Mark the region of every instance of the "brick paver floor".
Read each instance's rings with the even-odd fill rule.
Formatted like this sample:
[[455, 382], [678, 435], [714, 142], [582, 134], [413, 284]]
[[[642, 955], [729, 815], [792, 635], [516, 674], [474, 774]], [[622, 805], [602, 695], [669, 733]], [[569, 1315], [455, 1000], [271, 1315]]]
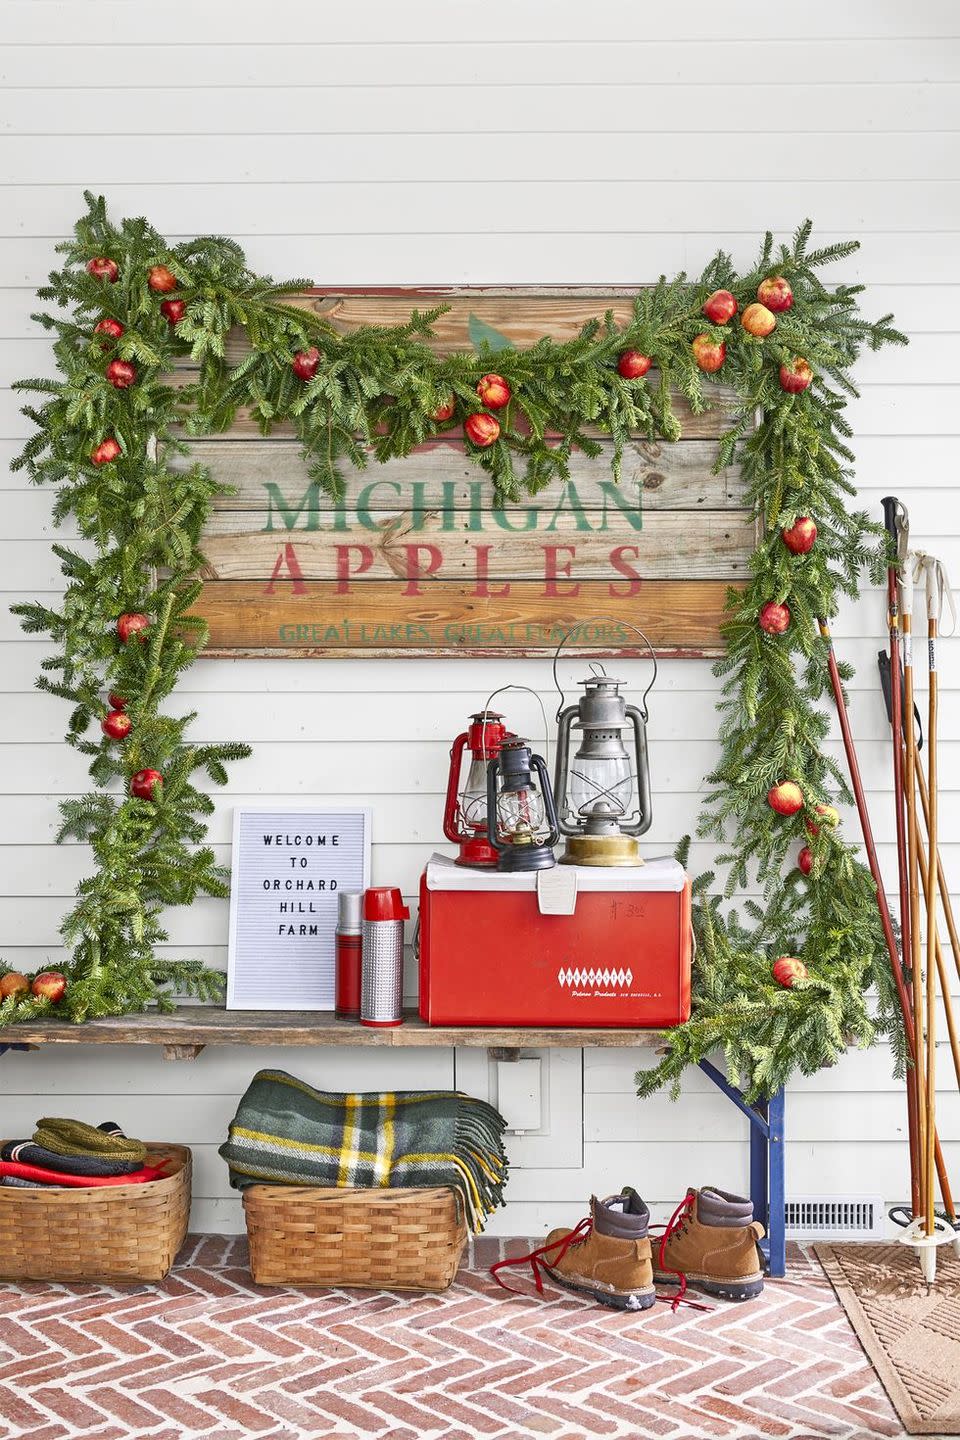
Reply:
[[742, 1305], [717, 1304], [710, 1314], [661, 1304], [640, 1315], [605, 1311], [556, 1288], [511, 1299], [495, 1286], [485, 1267], [517, 1243], [481, 1238], [453, 1287], [443, 1295], [261, 1289], [251, 1283], [242, 1239], [195, 1236], [164, 1285], [123, 1290], [85, 1285], [0, 1285], [0, 1436], [47, 1440], [242, 1440], [309, 1440], [331, 1437], [380, 1437], [384, 1440], [491, 1440], [528, 1435], [553, 1440], [721, 1437], [725, 1440], [820, 1440], [905, 1434], [813, 1255], [794, 1248], [787, 1280], [769, 1283], [761, 1300]]

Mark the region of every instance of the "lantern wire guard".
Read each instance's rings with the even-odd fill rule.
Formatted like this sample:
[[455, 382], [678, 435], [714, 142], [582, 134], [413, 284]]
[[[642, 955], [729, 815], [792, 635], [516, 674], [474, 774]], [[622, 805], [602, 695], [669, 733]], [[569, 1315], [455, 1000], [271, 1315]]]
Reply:
[[[623, 683], [609, 676], [601, 662], [589, 661], [591, 675], [581, 683], [586, 689], [578, 704], [567, 706], [558, 675], [558, 661], [564, 645], [587, 625], [610, 617], [595, 615], [579, 623], [562, 638], [553, 655], [553, 681], [561, 698], [556, 717], [559, 729], [554, 788], [561, 832], [569, 838], [563, 863], [597, 866], [637, 866], [643, 864], [637, 838], [650, 827], [652, 810], [646, 740], [647, 700], [659, 674], [656, 654], [648, 637], [637, 626], [627, 625], [646, 644], [654, 668], [639, 707], [627, 705], [618, 688]], [[570, 768], [570, 731], [575, 728], [583, 733], [575, 759], [581, 765]], [[632, 756], [623, 745], [622, 732], [631, 731]]]

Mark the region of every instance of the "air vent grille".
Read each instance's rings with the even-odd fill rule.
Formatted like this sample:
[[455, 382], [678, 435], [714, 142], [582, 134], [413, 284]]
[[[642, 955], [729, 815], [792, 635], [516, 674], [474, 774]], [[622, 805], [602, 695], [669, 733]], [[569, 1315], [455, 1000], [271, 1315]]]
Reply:
[[886, 1238], [886, 1208], [881, 1196], [839, 1196], [823, 1197], [811, 1196], [788, 1199], [785, 1206], [785, 1221], [787, 1234], [792, 1238], [871, 1240]]

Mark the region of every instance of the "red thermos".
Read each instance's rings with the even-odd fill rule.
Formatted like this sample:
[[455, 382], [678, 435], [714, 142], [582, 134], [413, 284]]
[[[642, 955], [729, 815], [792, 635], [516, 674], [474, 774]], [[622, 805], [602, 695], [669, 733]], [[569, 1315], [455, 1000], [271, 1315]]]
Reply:
[[362, 892], [340, 892], [338, 904], [338, 922], [336, 932], [335, 1014], [337, 1019], [358, 1019], [360, 1014], [362, 961]]

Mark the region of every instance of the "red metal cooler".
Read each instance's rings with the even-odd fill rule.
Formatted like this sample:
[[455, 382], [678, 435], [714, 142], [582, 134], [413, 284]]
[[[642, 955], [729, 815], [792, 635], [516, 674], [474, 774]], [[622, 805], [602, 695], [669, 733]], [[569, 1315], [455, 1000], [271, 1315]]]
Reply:
[[465, 869], [444, 856], [433, 856], [422, 876], [420, 894], [420, 1015], [429, 1024], [450, 1024], [649, 1028], [668, 1027], [686, 1020], [690, 1014], [691, 894], [689, 878], [674, 859], [655, 859], [638, 868], [561, 866], [573, 913], [543, 913], [557, 904], [537, 887], [550, 885], [551, 872], [504, 873]]

